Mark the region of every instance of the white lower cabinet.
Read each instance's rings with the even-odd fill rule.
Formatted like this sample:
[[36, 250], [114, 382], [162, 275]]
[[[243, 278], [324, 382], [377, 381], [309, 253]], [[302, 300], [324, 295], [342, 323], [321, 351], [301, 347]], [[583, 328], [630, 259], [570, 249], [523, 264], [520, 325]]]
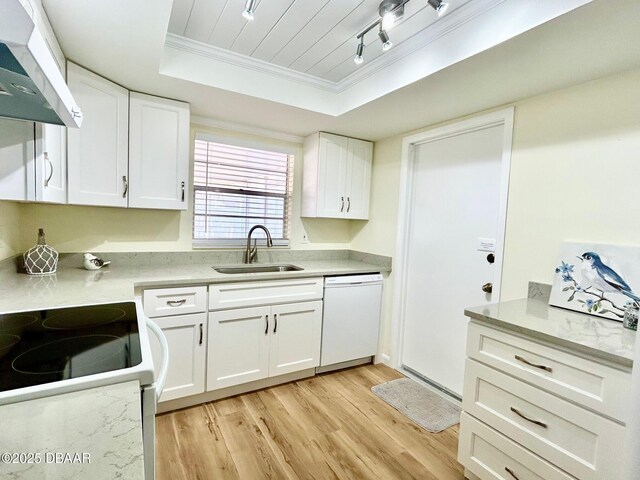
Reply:
[[462, 415], [459, 440], [459, 460], [470, 473], [483, 480], [504, 479], [565, 479], [600, 480], [622, 478], [620, 457], [612, 454], [626, 434], [624, 405], [628, 404], [630, 376], [629, 370], [605, 364], [597, 358], [586, 358], [545, 343], [473, 322], [469, 324]]
[[[206, 339], [207, 335], [207, 322], [206, 313], [193, 314], [154, 318], [154, 320], [161, 328], [167, 340], [169, 348], [169, 366], [164, 390], [160, 398], [161, 402], [205, 392]], [[159, 365], [160, 357], [160, 348], [155, 336], [149, 335], [155, 365]]]
[[322, 301], [306, 302], [209, 312], [209, 326], [207, 379], [207, 390], [209, 391], [316, 367], [319, 366], [322, 319]]

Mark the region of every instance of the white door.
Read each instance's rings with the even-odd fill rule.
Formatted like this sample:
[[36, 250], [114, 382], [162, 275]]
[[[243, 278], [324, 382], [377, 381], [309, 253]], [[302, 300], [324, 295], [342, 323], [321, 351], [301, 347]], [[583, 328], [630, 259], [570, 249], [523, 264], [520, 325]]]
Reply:
[[0, 199], [24, 201], [35, 199], [35, 172], [34, 149], [34, 123], [23, 121], [0, 118]]
[[36, 123], [36, 200], [39, 201], [63, 204], [67, 202], [67, 163], [66, 140], [66, 127], [56, 125]]
[[127, 207], [128, 181], [128, 91], [122, 87], [69, 62], [67, 76], [70, 90], [83, 112], [83, 123], [80, 129], [68, 128], [68, 203], [75, 204]]
[[266, 378], [269, 373], [269, 336], [273, 325], [269, 306], [209, 312], [208, 352], [207, 369], [207, 391], [231, 386]]
[[132, 92], [130, 96], [129, 142], [129, 170], [130, 182], [129, 207], [187, 210], [189, 185], [188, 179], [189, 161], [189, 104]]
[[298, 371], [319, 366], [321, 341], [322, 319], [322, 301], [314, 301], [292, 304], [278, 305], [271, 308], [273, 323], [271, 330], [269, 361], [269, 373], [270, 377]]
[[[206, 339], [207, 313], [200, 313], [157, 318], [153, 320], [161, 327], [169, 347], [169, 364], [165, 386], [159, 401], [165, 401], [205, 392]], [[161, 353], [159, 343], [154, 335], [149, 335], [154, 365], [160, 365]]]
[[346, 189], [347, 204], [345, 210], [345, 217], [351, 219], [367, 219], [369, 211], [371, 175], [372, 155], [372, 143], [365, 141], [354, 139], [349, 139], [348, 146], [348, 160], [347, 164]]
[[[503, 227], [500, 217], [504, 215], [501, 204], [502, 177], [503, 165], [503, 147], [505, 143], [505, 125], [474, 129], [430, 140], [415, 147], [411, 169], [412, 184], [405, 256], [404, 311], [404, 330], [401, 361], [403, 366], [457, 395], [462, 396], [464, 370], [467, 320], [464, 314], [465, 307], [481, 305], [498, 301], [498, 295], [485, 293], [482, 289], [484, 284], [494, 282], [494, 294], [499, 288]], [[495, 240], [499, 248], [495, 255], [495, 264], [491, 264], [487, 257], [490, 252], [479, 250], [480, 238]]]
[[320, 133], [319, 144], [317, 208], [317, 217], [339, 218], [345, 216], [346, 204], [346, 167], [348, 159], [348, 138], [332, 134]]

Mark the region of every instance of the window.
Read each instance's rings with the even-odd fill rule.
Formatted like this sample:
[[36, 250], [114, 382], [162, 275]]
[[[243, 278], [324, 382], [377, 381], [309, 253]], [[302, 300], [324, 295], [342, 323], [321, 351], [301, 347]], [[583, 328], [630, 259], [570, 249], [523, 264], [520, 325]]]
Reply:
[[[196, 135], [194, 154], [194, 205], [193, 236], [194, 246], [244, 246], [249, 229], [256, 224], [265, 225], [270, 231], [275, 245], [288, 245], [291, 210], [292, 175], [294, 156], [284, 148], [280, 150], [271, 147], [230, 141], [209, 136]], [[255, 238], [263, 238], [261, 232]]]

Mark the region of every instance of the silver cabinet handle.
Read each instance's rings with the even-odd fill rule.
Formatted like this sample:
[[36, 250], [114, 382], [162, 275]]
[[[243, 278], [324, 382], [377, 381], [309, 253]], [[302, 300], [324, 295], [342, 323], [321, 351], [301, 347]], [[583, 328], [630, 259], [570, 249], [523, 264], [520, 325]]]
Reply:
[[347, 197], [348, 206], [347, 207], [347, 214], [350, 210], [350, 197]]
[[269, 334], [268, 333], [269, 327], [269, 315], [265, 315], [266, 324], [265, 331], [265, 335]]
[[512, 478], [513, 477], [514, 480], [520, 480], [513, 471], [509, 467], [505, 467], [505, 471], [510, 474]]
[[344, 210], [344, 197], [341, 197], [341, 207], [340, 212], [343, 212]]
[[201, 346], [203, 343], [203, 323], [200, 323], [199, 326], [199, 345]]
[[50, 169], [50, 172], [44, 183], [44, 187], [47, 188], [52, 177], [54, 172], [54, 167], [52, 163], [49, 158], [48, 152], [44, 152], [44, 158], [45, 162], [49, 165]]
[[277, 319], [277, 317], [278, 319], [277, 314], [274, 314], [274, 320], [275, 324], [273, 332], [275, 334], [277, 330], [278, 323]]
[[73, 118], [82, 118], [82, 111], [77, 107], [72, 107], [71, 111]]
[[185, 200], [185, 183], [183, 180], [181, 183], [181, 201], [184, 202]]
[[122, 178], [124, 187], [124, 189], [122, 197], [125, 198], [126, 198], [128, 191], [128, 183], [127, 176], [123, 176]]
[[186, 299], [183, 299], [179, 300], [169, 300], [165, 303], [168, 303], [166, 304], [172, 307], [177, 307], [182, 305], [186, 303]]
[[552, 372], [552, 368], [544, 365], [536, 364], [533, 363], [527, 360], [519, 355], [515, 355], [515, 359], [529, 366], [546, 371], [550, 373]]
[[522, 413], [517, 409], [513, 407], [509, 407], [511, 411], [525, 420], [529, 422], [544, 428], [548, 428], [548, 425], [543, 422], [536, 420], [532, 419], [528, 417]]

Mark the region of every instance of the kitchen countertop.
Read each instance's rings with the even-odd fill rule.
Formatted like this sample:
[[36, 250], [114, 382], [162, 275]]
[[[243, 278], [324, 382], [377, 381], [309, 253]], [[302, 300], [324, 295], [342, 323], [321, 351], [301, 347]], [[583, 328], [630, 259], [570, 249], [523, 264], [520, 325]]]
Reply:
[[623, 327], [622, 322], [601, 318], [548, 305], [546, 300], [529, 298], [476, 307], [465, 309], [465, 314], [475, 320], [549, 342], [571, 350], [603, 359], [629, 368], [633, 366], [634, 348], [637, 333]]
[[382, 272], [388, 272], [390, 268], [349, 259], [334, 259], [332, 260], [301, 260], [283, 261], [278, 263], [294, 264], [304, 269], [300, 271], [268, 273], [222, 274], [215, 271], [210, 263], [175, 265], [166, 264], [129, 266], [121, 265], [111, 265], [97, 271], [89, 271], [73, 266], [60, 266], [56, 274], [41, 276], [33, 276], [22, 273], [16, 273], [15, 267], [0, 269], [0, 313], [16, 312], [79, 305], [117, 302], [133, 300], [136, 287], [157, 287], [251, 281], [299, 278], [319, 276]]
[[[0, 450], [3, 454], [3, 460], [0, 464], [0, 477], [4, 479], [36, 480], [54, 478], [61, 480], [100, 479], [123, 479], [140, 480], [144, 478], [142, 427], [140, 404], [140, 387], [137, 381], [133, 381], [1, 406], [3, 433], [0, 437]], [[8, 453], [33, 454], [31, 462], [18, 458], [8, 463], [4, 457]]]

